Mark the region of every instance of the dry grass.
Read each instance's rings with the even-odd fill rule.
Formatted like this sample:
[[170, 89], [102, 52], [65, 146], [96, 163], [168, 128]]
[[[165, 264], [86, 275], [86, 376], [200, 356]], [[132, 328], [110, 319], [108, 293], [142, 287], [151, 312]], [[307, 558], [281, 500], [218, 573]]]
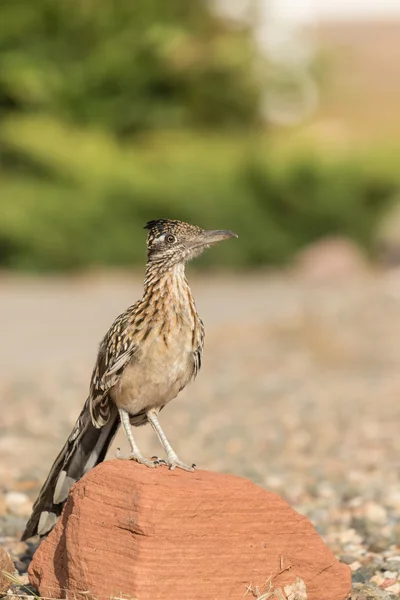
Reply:
[[262, 587], [249, 585], [247, 587], [244, 597], [250, 594], [258, 600], [307, 600], [307, 595], [305, 583], [301, 578], [297, 577], [293, 584], [287, 585], [282, 588], [274, 588], [271, 577], [269, 577]]
[[[19, 578], [12, 574], [2, 571], [1, 573], [5, 578], [9, 580], [12, 585], [4, 598], [7, 598], [7, 600], [20, 599], [32, 600], [33, 597], [37, 600], [58, 600], [53, 597], [39, 596], [32, 587], [23, 583]], [[121, 593], [116, 596], [98, 596], [94, 595], [89, 591], [84, 591], [77, 593], [64, 589], [66, 600], [139, 600], [135, 597]]]

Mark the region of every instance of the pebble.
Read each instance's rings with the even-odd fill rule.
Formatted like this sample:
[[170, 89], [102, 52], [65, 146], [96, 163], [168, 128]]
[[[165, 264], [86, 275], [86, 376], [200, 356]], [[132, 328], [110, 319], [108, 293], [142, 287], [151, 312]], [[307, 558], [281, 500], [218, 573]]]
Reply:
[[27, 495], [24, 493], [16, 491], [11, 491], [5, 494], [5, 500], [8, 511], [12, 514], [16, 516], [23, 517], [27, 517], [31, 514], [32, 508], [32, 503]]
[[19, 539], [21, 534], [25, 527], [26, 521], [26, 517], [19, 517], [9, 514], [5, 514], [7, 515], [0, 516], [0, 539], [10, 537]]
[[[162, 423], [179, 455], [197, 463], [198, 467], [243, 475], [283, 496], [295, 509], [309, 517], [327, 545], [352, 569], [353, 581], [351, 600], [398, 600], [400, 596], [400, 487], [398, 470], [400, 411], [400, 336], [399, 297], [388, 293], [386, 273], [371, 272], [368, 277], [338, 282], [310, 282], [279, 274], [258, 274], [254, 276], [199, 278], [195, 285], [196, 299], [207, 330], [203, 369], [196, 381], [162, 412]], [[109, 320], [132, 301], [132, 280], [105, 277], [99, 289], [96, 282], [60, 280], [8, 281], [3, 285], [1, 303], [7, 297], [9, 306], [24, 305], [9, 341], [8, 361], [0, 379], [0, 406], [2, 417], [2, 435], [0, 439], [0, 540], [23, 577], [35, 546], [18, 541], [50, 464], [65, 441], [85, 399], [96, 346]], [[137, 429], [138, 443], [143, 453], [150, 456], [160, 451], [151, 428]], [[49, 318], [63, 330], [55, 337], [51, 326], [31, 339], [26, 334], [34, 321], [47, 323]], [[29, 374], [21, 365], [19, 358], [22, 341], [31, 345]], [[139, 295], [142, 281], [135, 281], [133, 301]], [[120, 434], [109, 454], [114, 455], [123, 438]], [[7, 329], [9, 311], [3, 310], [0, 315]]]
[[342, 563], [350, 565], [353, 563], [354, 563], [358, 562], [356, 558], [352, 555], [341, 555], [339, 558], [339, 559]]
[[395, 583], [386, 587], [386, 591], [396, 594], [400, 594], [400, 583], [396, 582], [398, 583]]
[[387, 579], [391, 579], [391, 578], [396, 580], [398, 576], [398, 573], [395, 571], [384, 571], [383, 576]]
[[368, 521], [375, 524], [379, 524], [383, 525], [387, 523], [387, 510], [381, 505], [374, 502], [368, 502], [365, 506], [365, 516]]
[[391, 592], [395, 584], [399, 585], [396, 579], [388, 579], [384, 581], [380, 585], [380, 587], [383, 589], [388, 589], [389, 589], [389, 587]]

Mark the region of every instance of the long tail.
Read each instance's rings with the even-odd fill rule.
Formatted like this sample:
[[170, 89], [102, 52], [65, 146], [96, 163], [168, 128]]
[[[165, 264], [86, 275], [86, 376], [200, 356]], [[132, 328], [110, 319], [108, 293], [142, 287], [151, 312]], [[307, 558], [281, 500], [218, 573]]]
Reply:
[[92, 423], [88, 400], [83, 409], [66, 443], [54, 463], [34, 505], [32, 513], [21, 539], [25, 540], [37, 534], [41, 536], [48, 534], [56, 523], [68, 496], [71, 486], [78, 480], [90, 469], [104, 460], [108, 449], [118, 429], [120, 422], [117, 408], [113, 405], [108, 422], [101, 428], [95, 428]]

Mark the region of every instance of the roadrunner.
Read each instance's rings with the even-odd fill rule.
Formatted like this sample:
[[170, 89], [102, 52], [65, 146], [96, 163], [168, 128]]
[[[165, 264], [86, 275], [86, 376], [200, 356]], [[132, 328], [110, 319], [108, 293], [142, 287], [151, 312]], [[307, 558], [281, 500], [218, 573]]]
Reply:
[[[142, 298], [117, 317], [101, 343], [91, 380], [89, 396], [69, 437], [54, 464], [33, 507], [33, 511], [22, 537], [23, 540], [37, 534], [43, 536], [50, 532], [60, 515], [72, 485], [90, 469], [105, 459], [108, 449], [121, 423], [129, 442], [131, 452], [125, 457], [118, 451], [117, 457], [131, 459], [152, 468], [166, 463], [171, 470], [177, 467], [192, 472], [195, 466], [186, 464], [180, 460], [167, 439], [159, 422], [158, 414], [196, 375], [200, 368], [204, 339], [204, 326], [198, 314], [185, 274], [185, 262], [199, 255], [211, 245], [229, 238], [238, 237], [233, 232], [224, 230], [207, 230], [178, 221], [159, 219], [147, 223], [147, 264]], [[152, 426], [165, 451], [167, 460], [143, 457], [135, 441], [130, 427], [143, 425], [148, 422]]]

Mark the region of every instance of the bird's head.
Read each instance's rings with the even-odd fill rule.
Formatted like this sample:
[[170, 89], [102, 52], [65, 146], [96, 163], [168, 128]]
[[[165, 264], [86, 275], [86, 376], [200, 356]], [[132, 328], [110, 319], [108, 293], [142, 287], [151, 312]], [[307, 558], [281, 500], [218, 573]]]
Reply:
[[176, 220], [159, 219], [157, 220], [149, 221], [144, 228], [149, 230], [147, 238], [147, 252], [149, 261], [163, 263], [169, 266], [180, 263], [184, 263], [201, 254], [205, 249], [214, 244], [227, 239], [237, 237], [237, 235], [231, 231], [227, 230], [205, 230], [200, 227]]

